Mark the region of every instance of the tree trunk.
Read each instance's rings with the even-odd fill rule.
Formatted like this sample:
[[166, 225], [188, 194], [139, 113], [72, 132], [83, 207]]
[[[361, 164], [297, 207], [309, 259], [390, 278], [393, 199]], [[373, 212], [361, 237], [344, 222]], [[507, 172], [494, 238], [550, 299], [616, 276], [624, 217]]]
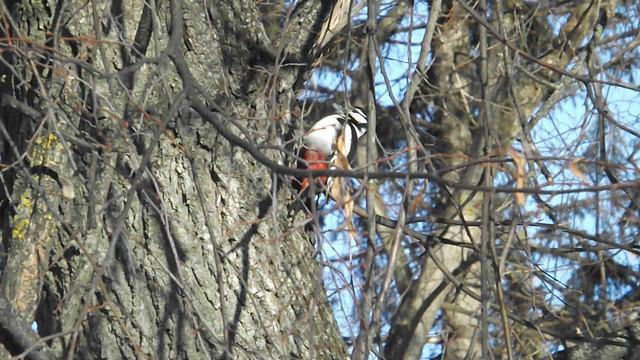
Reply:
[[[522, 74], [516, 75], [511, 67], [514, 59], [504, 59], [502, 48], [495, 46], [489, 50], [485, 71], [488, 77], [484, 91], [486, 102], [481, 97], [482, 57], [471, 57], [477, 47], [481, 25], [479, 21], [485, 18], [478, 6], [472, 8], [463, 1], [444, 1], [438, 25], [442, 31], [432, 44], [434, 60], [429, 72], [430, 83], [423, 83], [420, 91], [435, 99], [435, 137], [439, 142], [437, 152], [447, 154], [446, 161], [434, 162], [432, 170], [447, 170], [442, 176], [453, 183], [471, 186], [482, 185], [484, 171], [491, 171], [487, 165], [461, 165], [470, 161], [506, 153], [537, 105], [554, 94], [550, 85], [561, 80], [559, 75], [547, 69], [542, 73], [546, 78], [545, 86]], [[470, 227], [466, 224], [482, 222], [483, 205], [491, 193], [466, 190], [458, 190], [442, 187], [434, 201], [437, 205], [432, 214], [441, 223], [435, 232], [441, 238], [469, 245], [465, 246], [439, 245], [428, 249], [421, 262], [419, 278], [411, 284], [394, 317], [393, 324], [385, 349], [386, 358], [418, 358], [436, 321], [436, 316], [443, 310], [446, 326], [443, 356], [447, 359], [481, 359], [481, 281], [493, 281], [494, 277], [481, 279], [479, 257], [482, 235], [481, 227]], [[584, 2], [573, 10], [564, 30], [569, 36], [568, 42], [579, 45], [589, 34], [601, 9]], [[494, 29], [500, 29], [509, 35], [517, 32], [516, 25], [524, 23], [526, 14], [505, 8], [495, 19]], [[574, 58], [561, 46], [543, 56], [543, 60], [561, 70]], [[419, 99], [412, 104], [412, 108], [420, 109], [431, 105]], [[508, 81], [513, 82], [514, 94], [509, 93]], [[515, 48], [525, 48], [526, 44], [515, 43]], [[601, 8], [610, 7], [610, 3], [602, 2]], [[488, 114], [485, 121], [478, 114]], [[486, 184], [490, 186], [494, 183], [492, 177]], [[487, 239], [495, 239], [492, 234], [487, 234]], [[459, 165], [461, 170], [449, 171]], [[571, 19], [583, 19], [577, 23]], [[540, 43], [545, 41], [541, 34]]]
[[[27, 350], [32, 357], [55, 358], [345, 358], [345, 349], [323, 291], [319, 266], [299, 224], [286, 213], [291, 194], [281, 189], [286, 178], [276, 175], [242, 149], [249, 143], [273, 161], [282, 163], [283, 155], [255, 144], [281, 144], [291, 116], [290, 104], [306, 68], [274, 66], [281, 55], [308, 61], [309, 47], [327, 10], [318, 2], [303, 2], [289, 15], [286, 35], [279, 39], [269, 39], [255, 1], [176, 2], [116, 1], [18, 2], [5, 11], [4, 35], [15, 39], [10, 50], [3, 53], [3, 163], [17, 162], [4, 177], [12, 207], [3, 206], [8, 259], [2, 273], [2, 303], [21, 316], [22, 327], [9, 328], [1, 321], [4, 349], [15, 355]], [[34, 320], [40, 336], [49, 338], [37, 341], [28, 329]]]

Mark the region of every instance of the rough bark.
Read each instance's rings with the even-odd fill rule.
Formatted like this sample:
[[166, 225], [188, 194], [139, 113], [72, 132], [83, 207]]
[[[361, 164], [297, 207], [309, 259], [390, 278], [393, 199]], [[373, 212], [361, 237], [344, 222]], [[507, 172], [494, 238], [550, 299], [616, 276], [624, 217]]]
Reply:
[[[3, 163], [17, 161], [12, 172], [6, 177], [13, 208], [3, 208], [3, 218], [10, 220], [10, 233], [4, 232], [8, 254], [1, 281], [4, 295], [28, 328], [35, 319], [42, 341], [1, 341], [10, 354], [30, 351], [34, 358], [46, 347], [53, 358], [345, 358], [345, 349], [321, 286], [320, 268], [298, 218], [289, 218], [286, 207], [292, 194], [282, 189], [287, 179], [273, 173], [215, 129], [219, 125], [251, 144], [280, 144], [289, 129], [291, 99], [306, 69], [298, 67], [277, 68], [281, 56], [306, 61], [317, 29], [326, 15], [328, 4], [302, 0], [287, 18], [282, 38], [270, 39], [254, 1], [179, 2], [115, 1], [17, 2], [4, 11], [3, 33], [17, 39], [3, 55], [3, 95], [14, 102], [3, 102]], [[216, 116], [205, 118], [193, 108], [202, 103]], [[264, 150], [272, 160], [283, 162], [281, 152]], [[3, 321], [0, 326], [6, 333], [10, 324]]]

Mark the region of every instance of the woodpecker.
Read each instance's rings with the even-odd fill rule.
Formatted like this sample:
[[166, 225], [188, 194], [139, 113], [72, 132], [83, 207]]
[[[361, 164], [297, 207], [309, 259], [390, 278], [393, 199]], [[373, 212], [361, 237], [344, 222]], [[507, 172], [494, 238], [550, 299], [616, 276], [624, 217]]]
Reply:
[[[358, 140], [367, 132], [367, 117], [360, 109], [354, 108], [345, 114], [335, 114], [327, 116], [317, 121], [303, 137], [303, 144], [298, 153], [298, 168], [313, 170], [323, 170], [339, 167], [338, 157], [345, 157], [351, 163], [356, 152]], [[293, 184], [299, 193], [303, 193], [310, 185], [310, 178], [294, 179]], [[314, 178], [315, 184], [321, 188], [331, 187], [331, 180], [326, 175]]]

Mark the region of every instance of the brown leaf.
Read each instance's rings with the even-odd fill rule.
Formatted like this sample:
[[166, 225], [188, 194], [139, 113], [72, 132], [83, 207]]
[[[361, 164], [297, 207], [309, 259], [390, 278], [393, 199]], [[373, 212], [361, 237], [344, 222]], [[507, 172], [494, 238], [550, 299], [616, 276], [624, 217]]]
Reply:
[[589, 183], [586, 176], [582, 170], [580, 168], [580, 163], [585, 159], [582, 157], [578, 157], [578, 158], [571, 160], [568, 164], [568, 169], [571, 173], [582, 181], [585, 182]]
[[[526, 175], [525, 168], [526, 162], [523, 155], [519, 152], [513, 149], [508, 149], [508, 154], [512, 157], [516, 170], [515, 174], [516, 186], [519, 189], [524, 188], [525, 184]], [[521, 206], [525, 203], [526, 199], [526, 195], [520, 192], [516, 192], [514, 195], [516, 203]]]
[[[329, 192], [331, 196], [342, 209], [345, 217], [345, 221], [349, 234], [354, 238], [356, 232], [353, 223], [353, 213], [354, 203], [347, 181], [340, 177], [337, 177], [332, 179], [331, 183], [329, 185]], [[336, 150], [332, 160], [332, 167], [345, 170], [351, 170], [349, 162], [347, 158], [345, 142], [345, 133], [343, 128], [343, 130], [336, 140]]]

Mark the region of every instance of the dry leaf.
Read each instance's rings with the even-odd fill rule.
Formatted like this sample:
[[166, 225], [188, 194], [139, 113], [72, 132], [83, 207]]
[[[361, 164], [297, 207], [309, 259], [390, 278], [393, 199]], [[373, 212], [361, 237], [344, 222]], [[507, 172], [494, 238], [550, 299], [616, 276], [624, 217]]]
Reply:
[[[513, 149], [509, 149], [508, 152], [512, 158], [516, 169], [515, 177], [516, 183], [516, 188], [520, 189], [525, 187], [525, 179], [526, 174], [525, 169], [526, 162], [522, 154]], [[521, 206], [525, 203], [526, 199], [526, 195], [520, 192], [516, 192], [514, 195], [516, 203]]]
[[428, 185], [429, 184], [425, 183], [424, 186], [421, 187], [419, 192], [416, 196], [410, 203], [409, 207], [408, 208], [408, 215], [411, 216], [416, 213], [418, 206], [424, 202], [424, 196], [425, 196]]
[[[334, 5], [331, 12], [322, 25], [317, 38], [313, 47], [314, 51], [320, 52], [350, 21], [349, 12], [349, 7], [351, 3], [351, 0], [338, 0]], [[362, 1], [357, 4], [352, 4], [352, 16], [354, 16], [363, 8], [367, 1]]]
[[590, 183], [587, 179], [586, 175], [584, 173], [580, 168], [580, 163], [585, 159], [582, 157], [578, 157], [578, 158], [571, 160], [568, 164], [568, 168], [571, 173], [582, 181], [586, 183]]
[[[334, 177], [328, 185], [330, 195], [343, 210], [348, 231], [352, 238], [355, 238], [356, 231], [353, 225], [353, 215], [354, 203], [349, 188], [348, 183], [341, 177]], [[345, 170], [351, 170], [349, 162], [345, 153], [345, 127], [336, 140], [336, 151], [332, 160], [332, 167]]]

